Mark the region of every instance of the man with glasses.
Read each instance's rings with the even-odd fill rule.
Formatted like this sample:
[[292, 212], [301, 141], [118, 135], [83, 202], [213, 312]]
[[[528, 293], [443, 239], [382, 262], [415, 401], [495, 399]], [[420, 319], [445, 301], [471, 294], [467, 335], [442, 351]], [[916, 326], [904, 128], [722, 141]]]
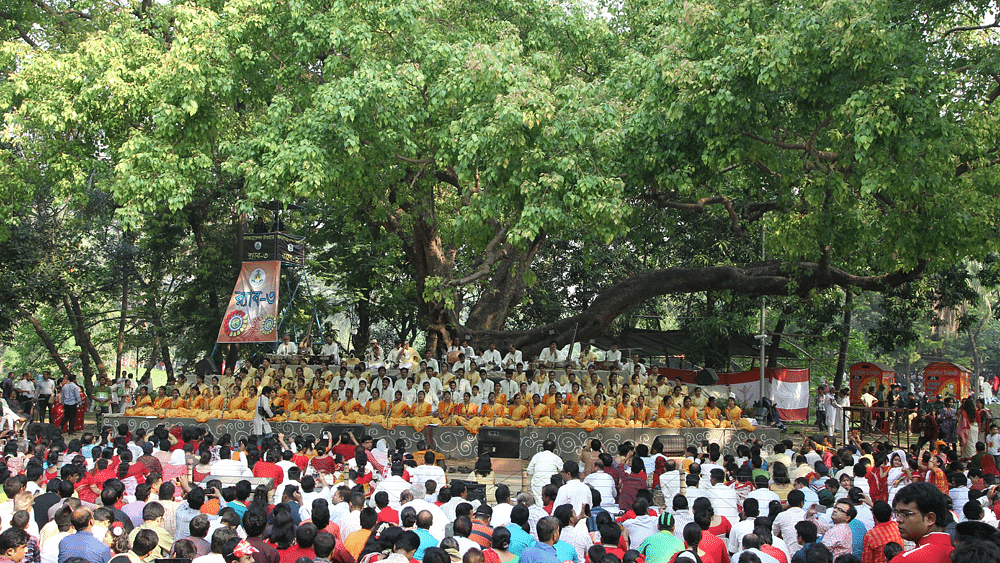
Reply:
[[821, 542], [829, 549], [834, 561], [842, 554], [852, 554], [853, 542], [853, 533], [849, 523], [858, 515], [855, 507], [846, 499], [842, 499], [835, 504], [831, 517], [833, 524], [818, 521], [815, 516], [815, 506], [810, 508], [806, 514], [807, 520], [816, 524], [818, 532], [823, 535]]
[[948, 563], [953, 549], [950, 535], [944, 532], [949, 516], [947, 497], [935, 486], [926, 482], [916, 482], [903, 487], [894, 498], [893, 515], [898, 525], [902, 538], [916, 543], [917, 547], [898, 556], [899, 563]]

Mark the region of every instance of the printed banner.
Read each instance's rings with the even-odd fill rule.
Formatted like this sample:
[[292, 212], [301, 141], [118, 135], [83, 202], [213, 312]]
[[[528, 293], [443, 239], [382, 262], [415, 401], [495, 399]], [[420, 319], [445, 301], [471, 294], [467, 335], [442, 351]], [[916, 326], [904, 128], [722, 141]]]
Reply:
[[218, 343], [241, 343], [278, 342], [276, 331], [278, 308], [279, 280], [281, 263], [277, 261], [259, 261], [257, 262], [244, 262], [220, 329], [218, 339]]
[[[783, 421], [805, 420], [808, 416], [809, 398], [809, 369], [766, 368], [764, 394], [772, 399]], [[760, 397], [759, 369], [750, 371], [730, 373], [718, 373], [719, 386], [729, 386], [729, 390], [740, 404], [748, 406], [758, 401]], [[694, 384], [698, 371], [660, 367], [658, 373], [665, 375], [671, 380], [679, 380], [690, 385]]]
[[290, 235], [283, 233], [245, 233], [243, 246], [244, 250], [243, 261], [267, 261], [276, 260], [286, 264], [303, 266], [305, 262], [305, 246], [303, 237]]

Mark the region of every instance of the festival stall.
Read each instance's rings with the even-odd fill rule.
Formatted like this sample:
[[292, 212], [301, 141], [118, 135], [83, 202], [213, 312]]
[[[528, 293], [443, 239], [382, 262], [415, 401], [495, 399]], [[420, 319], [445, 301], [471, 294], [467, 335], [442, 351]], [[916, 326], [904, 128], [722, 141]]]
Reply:
[[943, 398], [948, 397], [955, 397], [960, 398], [968, 396], [971, 391], [969, 376], [970, 370], [960, 365], [950, 362], [934, 362], [924, 368], [924, 378], [925, 394], [929, 397], [939, 396]]
[[883, 384], [887, 390], [895, 381], [895, 372], [891, 367], [881, 364], [869, 362], [858, 362], [849, 367], [849, 372], [850, 400], [852, 404], [859, 403], [861, 395], [871, 386], [876, 390]]

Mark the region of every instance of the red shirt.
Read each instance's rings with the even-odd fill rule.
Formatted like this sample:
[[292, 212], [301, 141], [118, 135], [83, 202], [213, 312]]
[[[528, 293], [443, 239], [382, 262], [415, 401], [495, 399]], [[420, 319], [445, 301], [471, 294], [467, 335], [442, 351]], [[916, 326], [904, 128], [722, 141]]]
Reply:
[[269, 477], [274, 479], [274, 486], [277, 487], [282, 483], [284, 474], [283, 470], [277, 464], [269, 462], [259, 461], [254, 464], [253, 473], [255, 477], [267, 478]]
[[917, 547], [909, 551], [902, 553], [897, 556], [901, 563], [950, 563], [951, 560], [950, 555], [954, 548], [949, 534], [942, 532], [933, 532], [920, 539], [917, 543]]
[[698, 547], [706, 553], [711, 559], [717, 563], [730, 563], [730, 558], [728, 553], [728, 549], [724, 541], [717, 537], [707, 532], [703, 534], [702, 539]]
[[394, 525], [399, 525], [399, 512], [389, 506], [384, 507], [386, 508], [381, 509], [378, 515], [378, 522], [387, 522]]
[[870, 531], [865, 534], [863, 544], [863, 549], [861, 559], [862, 563], [886, 563], [884, 552], [884, 546], [891, 542], [895, 542], [902, 546], [904, 544], [899, 531], [898, 524], [893, 520], [882, 523], [877, 523]]
[[770, 555], [779, 561], [779, 563], [788, 563], [787, 557], [782, 550], [771, 545], [765, 544], [761, 546], [760, 551], [766, 554]]
[[297, 454], [292, 457], [291, 461], [302, 471], [306, 471], [310, 460], [307, 456]]
[[311, 461], [312, 466], [320, 473], [328, 474], [333, 472], [336, 463], [333, 457], [329, 456], [327, 456], [320, 458], [313, 458]]
[[315, 559], [316, 557], [313, 548], [304, 548], [293, 544], [292, 546], [284, 550], [278, 549], [280, 563], [294, 563], [300, 557], [306, 557], [310, 559]]
[[355, 457], [355, 452], [356, 446], [352, 444], [338, 444], [332, 448], [332, 454], [340, 454], [343, 458], [345, 462]]

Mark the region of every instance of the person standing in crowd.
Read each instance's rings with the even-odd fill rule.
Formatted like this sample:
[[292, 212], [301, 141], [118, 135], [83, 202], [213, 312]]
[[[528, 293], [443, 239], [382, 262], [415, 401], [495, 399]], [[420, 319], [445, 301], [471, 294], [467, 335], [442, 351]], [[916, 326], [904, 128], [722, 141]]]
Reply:
[[80, 387], [76, 383], [76, 374], [71, 374], [67, 377], [67, 381], [63, 386], [60, 393], [60, 401], [63, 407], [64, 423], [68, 423], [68, 432], [71, 434], [76, 431], [76, 426], [77, 410], [81, 401]]

